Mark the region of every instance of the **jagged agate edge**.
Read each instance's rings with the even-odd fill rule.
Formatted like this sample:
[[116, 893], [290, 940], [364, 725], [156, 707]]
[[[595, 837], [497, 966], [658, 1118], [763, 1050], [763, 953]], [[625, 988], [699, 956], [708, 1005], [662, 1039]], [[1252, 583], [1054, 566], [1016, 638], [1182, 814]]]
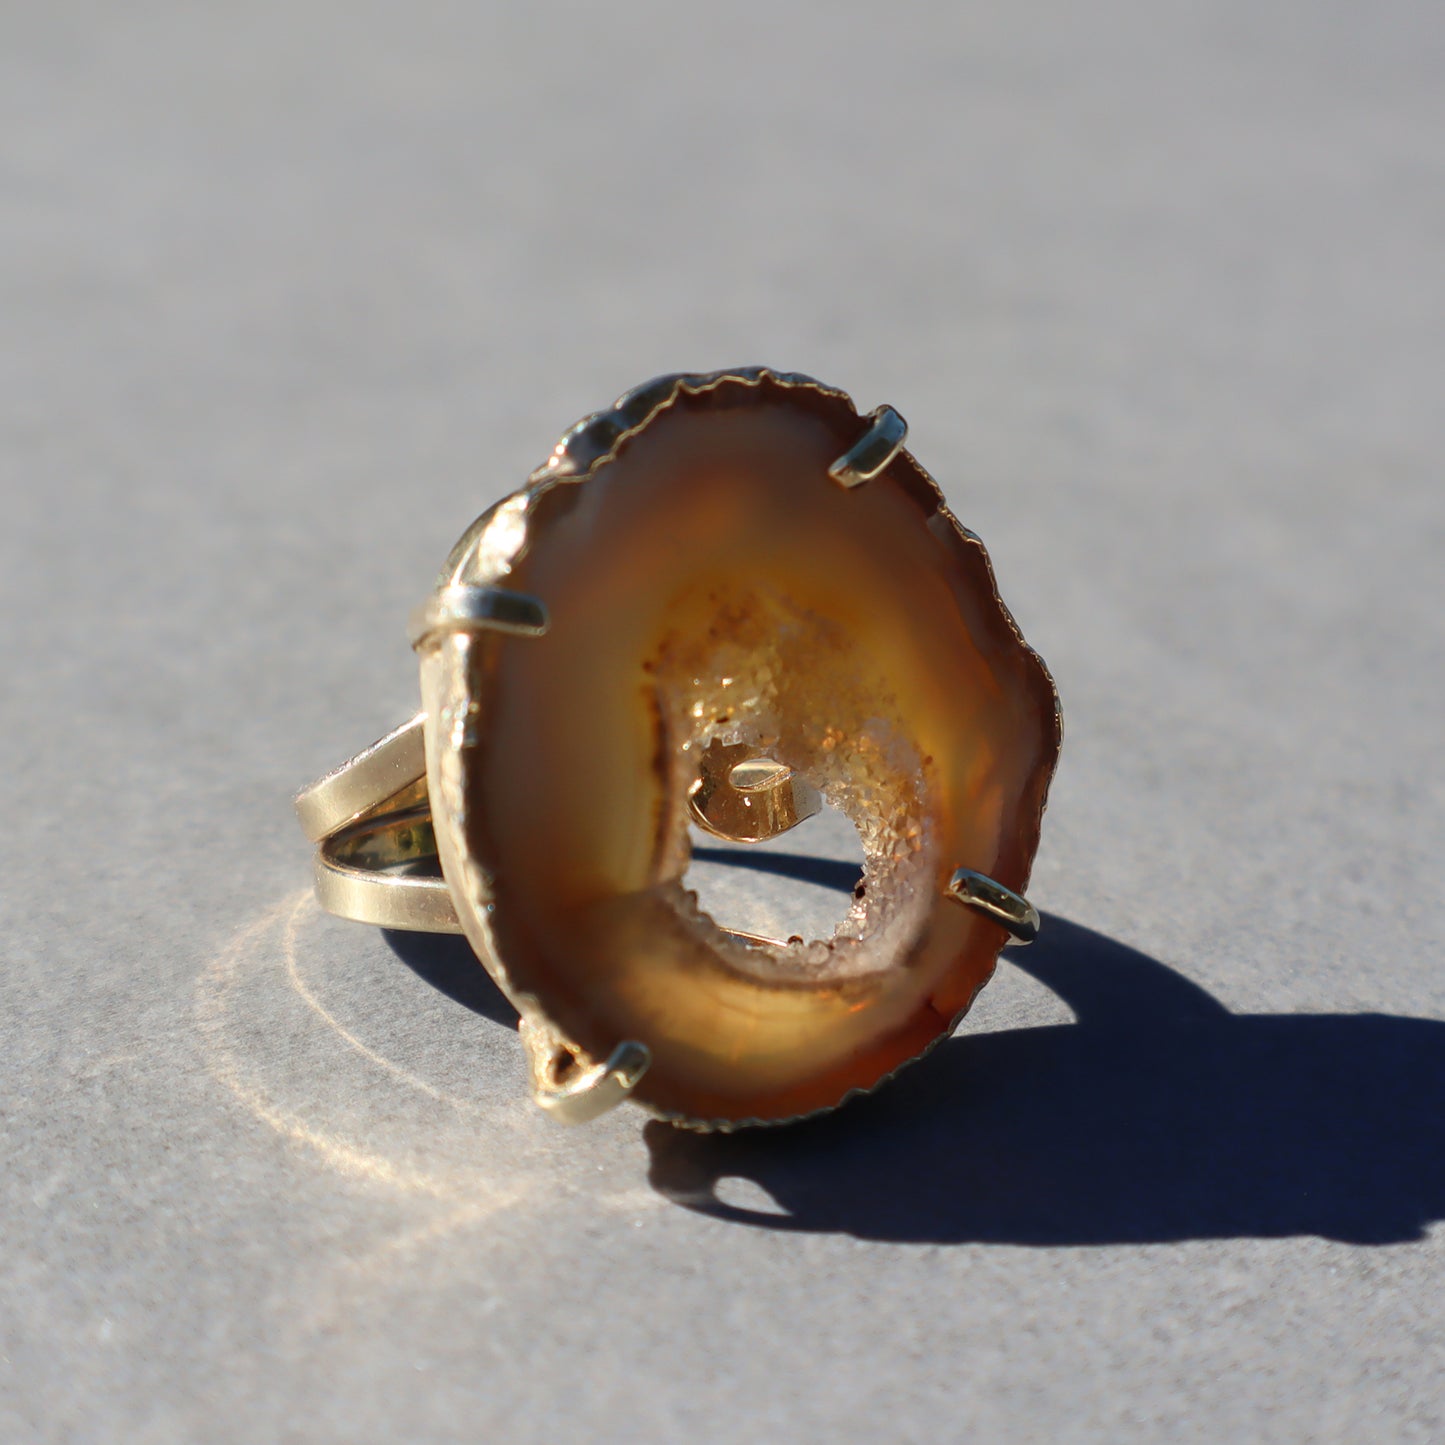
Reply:
[[[762, 367], [746, 367], [703, 373], [677, 373], [655, 378], [624, 393], [610, 409], [590, 414], [565, 431], [546, 462], [532, 473], [524, 487], [480, 517], [460, 538], [444, 566], [440, 583], [494, 584], [525, 554], [529, 542], [527, 524], [531, 503], [556, 484], [581, 485], [616, 458], [624, 444], [685, 395], [701, 395], [726, 385], [775, 386], [814, 393], [844, 402], [857, 416], [857, 409], [848, 393], [803, 374]], [[469, 939], [480, 944], [481, 960], [501, 990], [545, 1037], [561, 1038], [542, 1001], [533, 994], [513, 987], [488, 920], [492, 891], [488, 874], [463, 846], [458, 868], [463, 919], [470, 922]], [[1039, 669], [1053, 702], [1055, 743], [1034, 826], [1039, 831], [1064, 734], [1058, 691], [1045, 662], [1027, 642], [999, 592], [992, 561], [981, 539], [957, 519], [933, 476], [904, 448], [895, 460], [908, 464], [936, 499], [936, 514], [946, 519], [961, 542], [978, 550], [983, 562], [992, 600], [1017, 645]], [[633, 1100], [660, 1120], [698, 1132], [729, 1132], [748, 1127], [774, 1127], [828, 1114], [859, 1097], [868, 1095], [932, 1052], [951, 1035], [995, 972], [1002, 939], [991, 968], [950, 1021], [920, 1052], [870, 1084], [849, 1089], [835, 1103], [793, 1117], [700, 1119]], [[465, 837], [465, 796], [460, 768], [461, 740], [456, 737], [441, 763], [444, 804], [459, 842]], [[470, 639], [457, 638], [458, 655], [444, 670], [449, 714], [457, 718], [457, 704], [470, 720], [478, 715], [467, 677]], [[503, 508], [517, 507], [503, 548], [484, 548], [486, 535]]]

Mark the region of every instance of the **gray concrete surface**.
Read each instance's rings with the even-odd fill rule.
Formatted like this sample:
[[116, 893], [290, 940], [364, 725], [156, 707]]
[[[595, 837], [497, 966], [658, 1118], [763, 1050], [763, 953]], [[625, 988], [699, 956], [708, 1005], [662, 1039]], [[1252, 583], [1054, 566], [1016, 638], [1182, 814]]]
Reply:
[[[0, 519], [4, 744], [0, 1436], [7, 1440], [1427, 1441], [1445, 1436], [1445, 973], [1441, 967], [1442, 546], [1445, 542], [1445, 23], [1436, 4], [768, 5], [72, 5], [0, 9]], [[654, 372], [753, 361], [806, 370], [906, 412], [916, 450], [991, 547], [1007, 599], [1058, 677], [1069, 730], [1033, 891], [1052, 923], [1038, 947], [1002, 969], [957, 1039], [888, 1093], [817, 1128], [700, 1142], [620, 1111], [584, 1134], [558, 1132], [521, 1100], [521, 1055], [504, 1011], [455, 948], [393, 941], [306, 904], [307, 851], [288, 814], [291, 789], [406, 714], [416, 689], [403, 621], [461, 526], [521, 478], [573, 418]], [[708, 887], [772, 906], [786, 877], [712, 860]], [[779, 906], [834, 907], [817, 885]]]

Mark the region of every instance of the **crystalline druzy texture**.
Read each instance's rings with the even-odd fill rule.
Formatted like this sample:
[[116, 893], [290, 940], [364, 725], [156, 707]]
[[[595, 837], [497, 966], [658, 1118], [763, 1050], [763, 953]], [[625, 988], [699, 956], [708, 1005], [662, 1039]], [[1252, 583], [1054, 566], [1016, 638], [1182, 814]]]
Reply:
[[[877, 1082], [947, 1032], [991, 973], [1004, 936], [1000, 927], [944, 896], [952, 870], [965, 865], [1023, 892], [1061, 736], [1053, 683], [999, 601], [984, 548], [944, 510], [937, 488], [905, 451], [874, 479], [849, 491], [826, 470], [866, 427], [842, 393], [764, 373], [706, 378], [662, 393], [663, 403], [578, 479], [544, 473], [496, 512], [474, 546], [470, 577], [541, 597], [551, 618], [544, 637], [449, 637], [429, 663], [434, 704], [447, 719], [446, 797], [432, 796], [445, 828], [448, 808], [470, 861], [462, 913], [472, 940], [514, 999], [600, 1060], [624, 1038], [645, 1042], [654, 1059], [633, 1097], [659, 1112], [698, 1121], [780, 1120], [827, 1107]], [[748, 946], [712, 923], [681, 884], [689, 859], [686, 800], [703, 750], [716, 741], [749, 744], [801, 773], [856, 825], [865, 849], [865, 887], [835, 937], [786, 947]]]

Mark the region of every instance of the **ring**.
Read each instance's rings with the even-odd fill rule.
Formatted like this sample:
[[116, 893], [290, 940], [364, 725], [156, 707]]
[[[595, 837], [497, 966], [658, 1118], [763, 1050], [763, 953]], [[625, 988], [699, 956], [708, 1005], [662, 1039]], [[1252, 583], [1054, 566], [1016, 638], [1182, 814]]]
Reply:
[[[536, 1102], [561, 1121], [587, 1120], [627, 1098], [677, 1125], [723, 1130], [808, 1117], [872, 1089], [949, 1033], [991, 975], [1004, 943], [1033, 941], [1040, 917], [1024, 895], [1063, 731], [1054, 683], [1000, 599], [984, 545], [951, 514], [937, 485], [905, 448], [906, 423], [891, 406], [860, 414], [846, 393], [799, 374], [752, 368], [657, 378], [571, 428], [523, 488], [485, 512], [461, 537], [409, 627], [421, 663], [421, 712], [302, 792], [295, 809], [316, 854], [317, 897], [331, 913], [385, 927], [462, 933], [519, 1013]], [[853, 822], [864, 849], [863, 877], [844, 921], [825, 939], [772, 939], [720, 926], [685, 887], [693, 828], [744, 844], [779, 837], [827, 804]]]

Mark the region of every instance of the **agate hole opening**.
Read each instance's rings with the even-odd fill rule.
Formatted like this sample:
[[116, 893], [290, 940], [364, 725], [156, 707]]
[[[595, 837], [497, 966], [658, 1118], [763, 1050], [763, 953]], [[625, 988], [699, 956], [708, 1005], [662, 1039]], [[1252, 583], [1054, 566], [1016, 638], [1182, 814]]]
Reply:
[[826, 802], [818, 813], [778, 837], [759, 843], [736, 843], [706, 832], [692, 824], [689, 828], [692, 855], [682, 887], [696, 896], [698, 908], [720, 928], [785, 944], [827, 941], [845, 924], [862, 897], [865, 852], [857, 830], [845, 814]]

